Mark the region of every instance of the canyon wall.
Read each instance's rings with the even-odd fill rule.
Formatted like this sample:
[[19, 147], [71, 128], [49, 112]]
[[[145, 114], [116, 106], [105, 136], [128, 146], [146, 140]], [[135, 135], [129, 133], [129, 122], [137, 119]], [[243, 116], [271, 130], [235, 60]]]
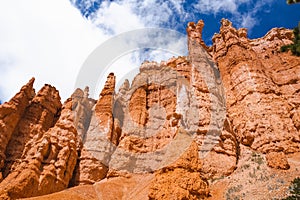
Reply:
[[[187, 28], [189, 55], [170, 59], [161, 63], [145, 61], [131, 84], [127, 81], [115, 92], [116, 77], [110, 73], [97, 101], [89, 97], [89, 88], [77, 89], [62, 105], [57, 89], [47, 84], [36, 94], [33, 88], [34, 79], [30, 80], [10, 101], [0, 105], [0, 167], [1, 171], [0, 194], [1, 199], [14, 199], [30, 197], [34, 199], [176, 199], [230, 199], [235, 197], [245, 199], [260, 199], [286, 196], [289, 181], [300, 175], [299, 157], [300, 145], [300, 58], [287, 53], [280, 53], [280, 46], [292, 43], [293, 35], [291, 30], [276, 28], [269, 31], [264, 37], [257, 39], [248, 39], [246, 29], [235, 29], [229, 21], [224, 19], [221, 23], [220, 33], [213, 35], [213, 46], [207, 46], [202, 39], [203, 20], [196, 23], [189, 23]], [[244, 180], [249, 180], [248, 189], [235, 189], [244, 184]], [[251, 183], [259, 173], [261, 180], [257, 185]], [[270, 193], [272, 184], [276, 185], [278, 193]], [[284, 183], [274, 184], [279, 177]]]

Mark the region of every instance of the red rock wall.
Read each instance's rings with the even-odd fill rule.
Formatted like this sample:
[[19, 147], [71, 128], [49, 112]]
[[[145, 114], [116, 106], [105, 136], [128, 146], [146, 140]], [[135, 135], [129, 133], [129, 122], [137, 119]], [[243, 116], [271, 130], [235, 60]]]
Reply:
[[[7, 103], [0, 105], [0, 168], [3, 176], [0, 186], [0, 198], [11, 199], [43, 195], [59, 191], [78, 185], [94, 184], [95, 188], [85, 188], [92, 192], [91, 197], [97, 199], [97, 193], [108, 198], [112, 197], [136, 199], [194, 199], [205, 198], [209, 196], [212, 181], [234, 174], [242, 161], [241, 150], [249, 147], [250, 151], [265, 154], [267, 163], [271, 168], [289, 170], [291, 165], [286, 157], [300, 150], [300, 58], [287, 53], [280, 53], [279, 49], [283, 45], [291, 43], [293, 36], [291, 30], [274, 28], [260, 39], [248, 39], [246, 29], [235, 29], [228, 20], [222, 20], [221, 32], [213, 36], [213, 45], [209, 48], [204, 42], [201, 35], [204, 24], [202, 20], [197, 23], [189, 23], [187, 28], [189, 53], [187, 57], [172, 58], [167, 61], [159, 63], [145, 61], [140, 68], [140, 72], [134, 79], [131, 86], [127, 80], [115, 94], [115, 76], [111, 73], [97, 101], [88, 97], [88, 87], [83, 91], [78, 88], [62, 106], [58, 92], [53, 86], [45, 85], [35, 96], [32, 79], [26, 86]], [[74, 193], [70, 190], [58, 194], [57, 198]], [[146, 181], [138, 184], [137, 180]], [[121, 179], [125, 185], [118, 183]], [[80, 191], [86, 187], [79, 186]]]
[[[220, 34], [214, 36], [214, 58], [219, 67], [224, 80], [223, 82], [227, 92], [227, 106], [229, 115], [235, 131], [238, 138], [241, 143], [261, 152], [266, 153], [274, 151], [281, 151], [288, 153], [299, 151], [300, 144], [299, 131], [299, 126], [297, 129], [297, 114], [299, 111], [299, 102], [300, 98], [299, 87], [300, 62], [299, 58], [288, 53], [279, 53], [280, 47], [291, 42], [292, 36], [291, 31], [283, 29], [273, 29], [266, 34], [262, 39], [250, 40], [245, 37], [240, 35], [240, 31], [233, 28], [230, 22], [223, 20]], [[226, 53], [221, 53], [225, 49]]]

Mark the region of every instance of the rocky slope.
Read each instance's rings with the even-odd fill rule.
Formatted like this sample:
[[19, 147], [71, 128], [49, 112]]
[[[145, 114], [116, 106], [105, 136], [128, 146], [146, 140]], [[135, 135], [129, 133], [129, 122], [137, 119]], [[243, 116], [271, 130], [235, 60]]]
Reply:
[[172, 58], [160, 63], [146, 61], [140, 66], [140, 71], [131, 84], [126, 80], [117, 93], [115, 89], [115, 76], [110, 73], [98, 100], [90, 99], [88, 87], [83, 90], [77, 89], [62, 106], [58, 92], [53, 86], [45, 85], [36, 95], [33, 88], [33, 78], [9, 101], [0, 106], [0, 166], [1, 172], [0, 193], [1, 199], [14, 199], [30, 197], [30, 199], [261, 199], [283, 198], [287, 195], [289, 183], [300, 174], [300, 58], [287, 53], [278, 52], [281, 46], [292, 42], [292, 31], [280, 28], [273, 29], [261, 38], [252, 40], [248, 38], [246, 29], [235, 29], [228, 20], [222, 20], [220, 32], [213, 37], [213, 45], [209, 47], [203, 42], [201, 34], [204, 22], [189, 23], [187, 29], [189, 53], [187, 57]]

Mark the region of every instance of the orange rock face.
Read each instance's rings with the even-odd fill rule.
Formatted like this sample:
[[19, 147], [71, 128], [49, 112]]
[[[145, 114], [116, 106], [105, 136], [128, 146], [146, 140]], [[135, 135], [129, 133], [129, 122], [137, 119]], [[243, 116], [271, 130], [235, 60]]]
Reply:
[[[110, 74], [106, 83], [100, 95], [99, 99], [96, 103], [91, 99], [88, 98], [88, 91], [86, 87], [85, 93], [77, 96], [73, 95], [73, 97], [78, 103], [72, 107], [75, 112], [75, 119], [77, 119], [77, 127], [82, 127], [80, 136], [79, 140], [80, 142], [80, 146], [78, 150], [79, 157], [77, 166], [75, 170], [73, 179], [71, 185], [75, 185], [92, 184], [106, 177], [108, 171], [107, 162], [103, 162], [103, 157], [97, 159], [97, 153], [100, 148], [99, 143], [101, 146], [101, 141], [111, 139], [113, 134], [113, 123], [112, 110], [113, 98], [115, 82], [115, 78], [113, 74]], [[85, 143], [85, 146], [82, 144]]]
[[268, 166], [274, 168], [281, 169], [285, 169], [285, 170], [290, 168], [290, 165], [289, 165], [286, 157], [284, 153], [282, 152], [271, 152], [266, 155], [266, 157]]
[[196, 143], [194, 142], [186, 152], [174, 163], [157, 171], [155, 174], [155, 178], [150, 186], [149, 195], [149, 199], [193, 199], [197, 200], [208, 196], [209, 192], [208, 185], [208, 181], [204, 180], [202, 174], [201, 176], [202, 163], [198, 155], [198, 148]]
[[23, 154], [30, 148], [36, 144], [28, 142], [35, 137], [41, 137], [36, 135], [42, 134], [55, 124], [60, 113], [61, 108], [61, 104], [59, 95], [57, 90], [53, 87], [49, 85], [45, 85], [32, 100], [30, 104], [27, 108], [22, 118], [15, 129], [10, 141], [6, 150], [6, 155], [8, 159], [6, 159], [6, 164], [4, 170], [4, 176], [7, 176], [18, 164], [19, 159], [22, 159]]
[[72, 108], [72, 102], [67, 101], [61, 111], [61, 104], [58, 92], [53, 86], [45, 85], [33, 99], [28, 107], [26, 112], [14, 131], [14, 133], [8, 147], [6, 153], [9, 156], [6, 163], [5, 179], [0, 183], [1, 199], [12, 199], [42, 195], [58, 191], [67, 188], [73, 173], [74, 168], [76, 164], [77, 154], [76, 148], [77, 138], [77, 131], [73, 125]]
[[34, 88], [33, 90], [33, 85], [34, 79], [31, 79], [28, 84], [22, 87], [21, 91], [14, 96], [10, 101], [1, 105], [0, 106], [0, 160], [1, 178], [0, 180], [2, 180], [2, 171], [5, 164], [6, 158], [5, 152], [7, 148], [7, 146], [11, 138], [16, 127], [17, 126], [30, 102], [35, 95]]
[[293, 117], [299, 108], [299, 103], [300, 95], [297, 89], [299, 82], [300, 67], [299, 58], [286, 53], [279, 53], [279, 48], [283, 45], [290, 43], [292, 35], [290, 31], [282, 29], [273, 29], [263, 38], [254, 40], [250, 40], [243, 36], [247, 34], [240, 34], [245, 30], [237, 30], [232, 27], [230, 21], [222, 20], [221, 33], [214, 36], [214, 58], [219, 67], [223, 80], [224, 87], [226, 88], [228, 114], [239, 141], [243, 144], [249, 146], [253, 149], [265, 153], [272, 151], [281, 151], [288, 153], [299, 151], [300, 144], [299, 131], [294, 122]]
[[247, 39], [247, 29], [235, 29], [228, 20], [222, 20], [220, 33], [214, 35], [212, 47], [207, 46], [202, 39], [203, 20], [196, 23], [189, 23], [187, 28], [189, 55], [170, 59], [161, 63], [145, 61], [131, 84], [126, 80], [117, 93], [115, 89], [116, 76], [110, 73], [97, 101], [89, 98], [89, 88], [77, 89], [62, 106], [58, 92], [53, 86], [45, 85], [35, 96], [32, 79], [26, 86], [8, 102], [0, 106], [0, 167], [2, 175], [0, 185], [0, 199], [13, 199], [29, 197], [33, 199], [142, 199], [158, 200], [163, 199], [280, 199], [286, 196], [289, 184], [295, 177], [300, 176], [299, 156], [300, 148], [300, 58], [287, 53], [279, 53], [280, 46], [292, 43], [293, 35], [291, 30], [274, 28], [260, 39]]

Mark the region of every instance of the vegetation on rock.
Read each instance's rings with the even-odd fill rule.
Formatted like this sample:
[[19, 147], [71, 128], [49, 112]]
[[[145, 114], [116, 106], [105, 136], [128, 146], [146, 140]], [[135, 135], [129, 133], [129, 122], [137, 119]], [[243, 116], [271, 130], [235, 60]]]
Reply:
[[287, 0], [288, 5], [289, 4], [300, 3], [300, 0]]
[[292, 182], [289, 188], [290, 190], [291, 195], [284, 199], [285, 200], [296, 200], [300, 199], [300, 178], [298, 177], [299, 178], [295, 178]]
[[285, 52], [289, 50], [294, 54], [292, 55], [300, 56], [300, 21], [298, 27], [295, 27], [293, 31], [294, 35], [294, 39], [293, 42], [295, 43], [288, 45], [282, 46], [281, 48], [281, 52]]

